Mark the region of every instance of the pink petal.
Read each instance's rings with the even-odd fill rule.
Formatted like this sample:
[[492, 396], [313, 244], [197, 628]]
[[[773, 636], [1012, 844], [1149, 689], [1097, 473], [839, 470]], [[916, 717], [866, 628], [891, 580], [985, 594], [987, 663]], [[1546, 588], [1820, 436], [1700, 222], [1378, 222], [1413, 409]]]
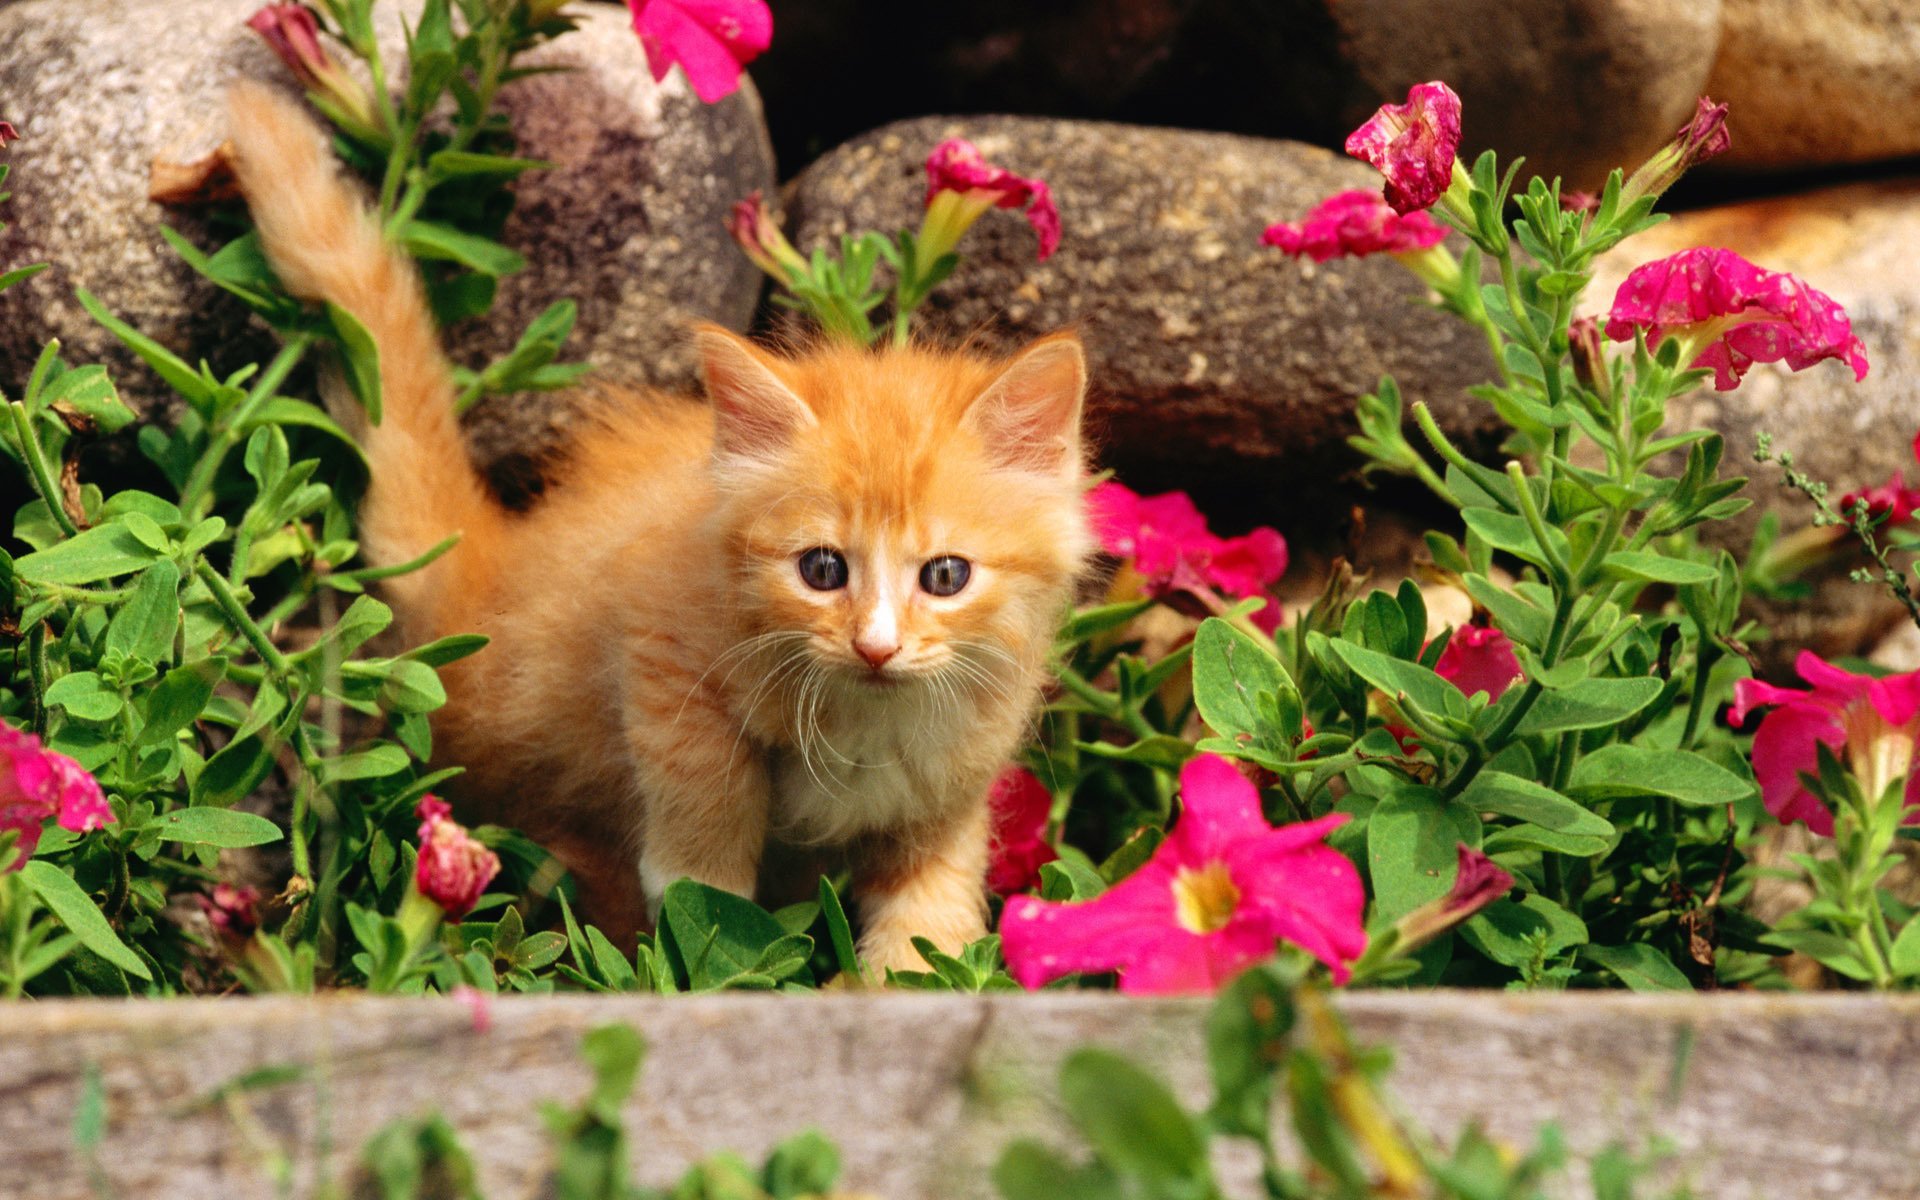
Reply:
[[1009, 974], [1029, 990], [1069, 973], [1112, 971], [1130, 966], [1161, 948], [1169, 931], [1178, 931], [1172, 887], [1173, 867], [1164, 844], [1149, 862], [1096, 898], [1074, 903], [1056, 903], [1029, 896], [1016, 897], [1008, 902], [999, 925]]
[[1435, 665], [1435, 672], [1452, 683], [1469, 697], [1482, 692], [1487, 694], [1490, 701], [1497, 700], [1522, 673], [1510, 640], [1502, 631], [1491, 627], [1470, 625], [1455, 629]]
[[1421, 210], [1399, 215], [1376, 191], [1354, 190], [1336, 194], [1319, 205], [1297, 224], [1278, 223], [1268, 227], [1261, 238], [1264, 244], [1274, 246], [1291, 255], [1310, 257], [1318, 263], [1337, 257], [1363, 257], [1378, 253], [1407, 253], [1431, 247], [1444, 239], [1446, 231]]
[[74, 760], [58, 753], [45, 752], [56, 784], [59, 808], [58, 823], [62, 828], [74, 832], [88, 832], [114, 822], [115, 817], [96, 779]]
[[1301, 845], [1300, 837], [1311, 827], [1316, 839], [1344, 820], [1325, 819], [1285, 828], [1236, 851], [1229, 860], [1231, 873], [1243, 896], [1235, 920], [1251, 921], [1270, 945], [1277, 938], [1296, 944], [1329, 967], [1336, 983], [1344, 982], [1350, 973], [1347, 965], [1365, 951], [1366, 939], [1362, 917], [1366, 898], [1356, 866], [1345, 855], [1318, 842]]
[[1090, 527], [1105, 551], [1118, 557], [1127, 558], [1134, 555], [1142, 519], [1140, 512], [1141, 496], [1116, 481], [1106, 480], [1090, 490], [1085, 500]]
[[1136, 958], [1134, 964], [1120, 972], [1119, 989], [1130, 994], [1176, 995], [1212, 993], [1246, 967], [1271, 955], [1276, 947], [1272, 938], [1243, 925], [1237, 931], [1234, 924], [1210, 934], [1196, 935], [1184, 929], [1168, 930], [1159, 944]]
[[1238, 843], [1272, 833], [1263, 814], [1257, 789], [1234, 765], [1218, 754], [1197, 754], [1183, 766], [1180, 777], [1180, 812], [1159, 855], [1171, 853], [1173, 863], [1195, 869], [1221, 859]]
[[1836, 751], [1845, 743], [1844, 731], [1829, 710], [1815, 703], [1785, 703], [1762, 718], [1754, 737], [1752, 764], [1764, 805], [1783, 825], [1800, 819], [1815, 833], [1830, 837], [1833, 831], [1833, 814], [1799, 782], [1799, 774], [1817, 772], [1816, 746], [1821, 743]]
[[987, 879], [989, 889], [1002, 896], [1029, 889], [1037, 884], [1039, 867], [1059, 856], [1042, 838], [1051, 809], [1052, 797], [1045, 785], [1031, 772], [1019, 767], [1008, 767], [995, 781], [988, 797], [993, 830]]
[[1436, 81], [1415, 85], [1409, 92], [1407, 104], [1382, 106], [1373, 117], [1350, 135], [1345, 144], [1346, 152], [1371, 163], [1385, 175], [1385, 199], [1400, 215], [1430, 207], [1448, 187], [1461, 135], [1461, 108], [1458, 96], [1443, 83]]
[[641, 38], [654, 79], [662, 80], [674, 64], [681, 66], [698, 98], [711, 104], [737, 90], [743, 67], [771, 43], [771, 14], [763, 0], [630, 0], [636, 30]]
[[1283, 576], [1288, 564], [1288, 548], [1283, 536], [1270, 527], [1259, 527], [1244, 536], [1219, 540], [1209, 557], [1205, 572], [1211, 583], [1229, 596], [1240, 598], [1257, 594]]

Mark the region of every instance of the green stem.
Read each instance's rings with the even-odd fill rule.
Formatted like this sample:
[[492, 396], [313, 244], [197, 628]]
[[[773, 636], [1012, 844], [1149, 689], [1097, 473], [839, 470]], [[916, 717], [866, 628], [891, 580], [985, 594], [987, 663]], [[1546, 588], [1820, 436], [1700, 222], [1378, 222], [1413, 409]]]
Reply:
[[232, 625], [255, 650], [273, 673], [284, 678], [290, 670], [290, 663], [247, 612], [245, 607], [227, 581], [203, 558], [196, 562], [196, 574], [206, 584], [214, 599]]
[[191, 472], [178, 504], [190, 523], [206, 516], [212, 502], [212, 491], [221, 467], [257, 411], [275, 394], [312, 342], [312, 335], [303, 333], [294, 336], [283, 346], [238, 407], [223, 420]]
[[[1473, 471], [1480, 468], [1455, 447], [1439, 428], [1425, 402], [1417, 401], [1410, 407], [1417, 426], [1440, 457], [1471, 477]], [[1517, 511], [1496, 495], [1494, 499], [1510, 512]], [[1457, 503], [1448, 495], [1448, 503]]]
[[39, 496], [47, 505], [53, 518], [66, 537], [78, 536], [79, 529], [66, 509], [63, 498], [52, 476], [24, 405], [17, 401], [8, 403], [12, 423], [21, 446], [22, 456], [29, 469], [30, 480]]
[[1521, 512], [1538, 544], [1556, 583], [1563, 589], [1570, 587], [1572, 580], [1570, 568], [1552, 544], [1542, 515], [1534, 499], [1523, 468], [1518, 462], [1509, 462], [1506, 473], [1514, 487]]
[[45, 623], [41, 622], [35, 625], [29, 636], [28, 657], [31, 682], [33, 689], [33, 729], [36, 734], [43, 736], [47, 733], [46, 708], [42, 698], [51, 684], [49, 665], [47, 659]]

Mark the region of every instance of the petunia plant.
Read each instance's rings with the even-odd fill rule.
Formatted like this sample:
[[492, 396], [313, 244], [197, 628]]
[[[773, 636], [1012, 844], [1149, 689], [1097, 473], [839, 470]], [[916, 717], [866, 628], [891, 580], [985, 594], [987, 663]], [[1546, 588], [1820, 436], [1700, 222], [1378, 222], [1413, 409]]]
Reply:
[[[897, 346], [910, 340], [912, 313], [958, 264], [957, 246], [968, 229], [992, 208], [1022, 208], [1038, 240], [1037, 257], [1042, 261], [1054, 254], [1061, 237], [1060, 217], [1048, 183], [989, 164], [974, 144], [956, 137], [934, 147], [926, 162], [928, 180], [922, 222], [918, 230], [900, 230], [890, 237], [874, 232], [843, 236], [837, 257], [822, 246], [806, 257], [790, 244], [757, 191], [737, 203], [728, 228], [745, 255], [777, 284], [774, 302], [803, 313], [828, 334], [870, 345], [885, 335]], [[894, 275], [891, 289], [875, 275], [883, 261]], [[885, 321], [876, 323], [872, 314], [890, 301], [892, 310]]]

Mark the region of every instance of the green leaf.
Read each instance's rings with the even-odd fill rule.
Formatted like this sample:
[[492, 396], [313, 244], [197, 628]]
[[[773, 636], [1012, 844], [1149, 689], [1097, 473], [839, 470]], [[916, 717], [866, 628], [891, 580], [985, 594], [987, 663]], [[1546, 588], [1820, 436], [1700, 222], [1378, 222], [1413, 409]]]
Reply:
[[1544, 691], [1516, 729], [1521, 736], [1596, 728], [1618, 725], [1645, 707], [1661, 692], [1660, 680], [1649, 678], [1627, 679], [1594, 678], [1585, 680], [1563, 689]]
[[1602, 564], [1605, 575], [1609, 578], [1634, 582], [1653, 582], [1679, 585], [1711, 583], [1718, 577], [1712, 566], [1649, 552], [1617, 551], [1608, 555]]
[[520, 271], [527, 265], [524, 257], [496, 241], [440, 223], [415, 219], [408, 222], [401, 228], [399, 236], [405, 248], [417, 258], [456, 262], [488, 276], [499, 277]]
[[91, 721], [107, 721], [119, 712], [124, 702], [119, 690], [107, 687], [97, 672], [81, 671], [67, 674], [54, 681], [46, 690], [44, 700], [50, 706], [63, 709], [75, 718]]
[[1579, 917], [1544, 896], [1530, 893], [1517, 902], [1505, 899], [1494, 901], [1461, 926], [1461, 935], [1472, 946], [1493, 961], [1515, 968], [1525, 968], [1533, 962], [1536, 952], [1536, 939], [1541, 939], [1537, 951], [1548, 958], [1586, 942], [1588, 937], [1587, 926]]
[[84, 530], [74, 537], [16, 559], [14, 563], [15, 575], [30, 583], [81, 585], [132, 573], [153, 564], [163, 555], [141, 541], [126, 523], [135, 513], [125, 518]]
[[1042, 897], [1056, 901], [1086, 900], [1101, 894], [1106, 889], [1107, 883], [1076, 848], [1064, 847], [1069, 853], [1064, 853], [1060, 859], [1043, 864], [1039, 869]]
[[1840, 975], [1861, 982], [1872, 982], [1873, 973], [1866, 963], [1859, 948], [1846, 939], [1825, 929], [1773, 930], [1759, 939], [1762, 944], [1805, 955]]
[[112, 314], [101, 302], [84, 288], [76, 289], [76, 295], [82, 305], [93, 318], [112, 333], [156, 372], [166, 384], [185, 399], [198, 411], [204, 412], [211, 407], [215, 390], [210, 383], [172, 352]]
[[347, 310], [329, 302], [325, 306], [325, 312], [340, 344], [342, 366], [350, 387], [366, 412], [370, 423], [378, 425], [382, 418], [382, 390], [379, 351], [369, 331]]
[[1896, 975], [1903, 978], [1920, 977], [1920, 915], [1909, 919], [1892, 944], [1888, 963]]
[[1519, 820], [1568, 838], [1577, 839], [1589, 844], [1583, 853], [1590, 855], [1605, 853], [1616, 831], [1610, 822], [1564, 796], [1536, 782], [1495, 770], [1486, 769], [1481, 771], [1459, 797], [1459, 802], [1478, 812], [1489, 812]]
[[1285, 749], [1286, 732], [1278, 727], [1276, 697], [1286, 694], [1298, 705], [1296, 688], [1272, 653], [1252, 637], [1224, 620], [1208, 617], [1195, 634], [1191, 671], [1195, 703], [1208, 726], [1231, 741]]
[[1412, 705], [1423, 713], [1464, 722], [1468, 712], [1467, 698], [1449, 681], [1419, 664], [1391, 658], [1343, 640], [1334, 639], [1327, 642], [1333, 652], [1360, 677], [1392, 698]]
[[170, 655], [181, 617], [179, 599], [179, 572], [172, 562], [163, 560], [144, 571], [136, 582], [132, 596], [116, 611], [109, 625], [104, 650], [142, 659], [150, 663], [163, 663]]
[[1019, 1139], [1008, 1145], [993, 1169], [992, 1180], [1002, 1200], [1111, 1200], [1126, 1195], [1122, 1184], [1104, 1164], [1075, 1165], [1062, 1158], [1058, 1153], [1032, 1139]]
[[438, 668], [468, 656], [485, 647], [490, 639], [484, 635], [474, 634], [460, 634], [443, 637], [402, 654], [403, 659], [419, 662], [431, 667]]
[[144, 961], [121, 940], [89, 895], [63, 869], [43, 860], [33, 860], [20, 867], [19, 874], [54, 914], [80, 941], [82, 945], [115, 967], [142, 980], [151, 981], [151, 975]]
[[848, 919], [837, 893], [828, 877], [822, 874], [818, 886], [819, 907], [827, 925], [830, 941], [839, 969], [853, 979], [859, 979], [862, 975], [861, 966], [855, 948]]
[[399, 745], [379, 744], [359, 752], [322, 760], [316, 773], [324, 784], [391, 776], [405, 770], [411, 761], [408, 755]]
[[274, 822], [258, 815], [233, 809], [209, 807], [190, 807], [157, 816], [151, 827], [161, 840], [228, 848], [236, 848], [263, 845], [282, 839], [284, 833]]
[[63, 372], [50, 383], [40, 397], [40, 403], [47, 406], [63, 404], [93, 421], [103, 433], [112, 434], [137, 420], [136, 414], [122, 402], [104, 366], [90, 365]]
[[1446, 800], [1436, 788], [1404, 783], [1387, 796], [1368, 818], [1367, 839], [1368, 864], [1375, 895], [1374, 920], [1392, 920], [1449, 892], [1458, 868], [1457, 846], [1462, 843], [1477, 848], [1483, 840], [1479, 815], [1468, 805]]
[[1059, 641], [1066, 643], [1077, 643], [1097, 634], [1119, 628], [1153, 607], [1156, 601], [1149, 599], [1079, 609], [1071, 616], [1059, 635]]
[[390, 661], [386, 668], [386, 680], [381, 692], [382, 705], [391, 711], [403, 713], [428, 713], [446, 704], [447, 694], [433, 668], [422, 662], [398, 659]]
[[169, 671], [148, 693], [144, 702], [144, 722], [138, 740], [140, 746], [156, 745], [172, 738], [198, 718], [211, 698], [216, 686], [224, 676], [226, 661], [223, 657], [192, 663]]
[[1643, 992], [1692, 990], [1692, 986], [1685, 976], [1664, 954], [1644, 942], [1618, 946], [1585, 946], [1580, 951], [1581, 957], [1615, 975], [1631, 990]]
[[442, 150], [430, 156], [425, 163], [429, 179], [433, 186], [455, 178], [474, 177], [510, 178], [530, 170], [549, 169], [554, 165], [540, 160], [449, 150]]
[[1666, 750], [1630, 744], [1610, 744], [1585, 756], [1575, 765], [1567, 790], [1579, 797], [1597, 799], [1656, 795], [1693, 807], [1715, 807], [1742, 801], [1754, 792], [1752, 783], [1692, 751]]
[[662, 903], [661, 924], [679, 951], [692, 990], [719, 989], [762, 973], [763, 962], [772, 950], [783, 962], [791, 957], [791, 949], [803, 942], [810, 949], [811, 939], [788, 934], [771, 915], [750, 900], [687, 878], [668, 885]]
[[1122, 1173], [1139, 1177], [1146, 1184], [1145, 1194], [1155, 1196], [1181, 1195], [1198, 1197], [1210, 1194], [1211, 1178], [1206, 1141], [1199, 1123], [1185, 1111], [1164, 1083], [1127, 1059], [1107, 1050], [1088, 1047], [1072, 1053], [1060, 1069], [1060, 1097], [1074, 1123], [1103, 1159]]

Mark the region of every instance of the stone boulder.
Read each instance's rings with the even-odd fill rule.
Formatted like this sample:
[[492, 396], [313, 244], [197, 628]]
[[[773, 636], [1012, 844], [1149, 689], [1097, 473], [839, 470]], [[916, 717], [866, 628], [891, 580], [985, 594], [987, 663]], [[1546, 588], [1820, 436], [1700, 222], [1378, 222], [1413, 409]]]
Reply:
[[1402, 267], [1384, 258], [1299, 263], [1259, 244], [1266, 223], [1298, 217], [1333, 191], [1379, 185], [1372, 169], [1316, 147], [1230, 135], [998, 116], [924, 119], [895, 124], [841, 146], [810, 166], [787, 190], [790, 231], [803, 253], [851, 231], [918, 225], [925, 185], [922, 163], [931, 147], [951, 135], [972, 138], [991, 161], [1053, 185], [1066, 233], [1055, 256], [1037, 263], [1035, 237], [1016, 213], [991, 211], [966, 237], [961, 266], [923, 307], [920, 329], [933, 337], [1005, 353], [1048, 331], [1076, 326], [1089, 348], [1093, 386], [1092, 420], [1103, 459], [1137, 487], [1179, 486], [1233, 496], [1232, 514], [1250, 521], [1277, 519], [1290, 534], [1326, 515], [1346, 516], [1354, 491], [1338, 485], [1359, 461], [1343, 440], [1354, 431], [1353, 400], [1392, 373], [1411, 400], [1427, 399], [1445, 428], [1484, 449], [1494, 431], [1486, 409], [1463, 392], [1493, 373], [1484, 341], [1463, 323], [1422, 305], [1422, 289]]
[[1724, 33], [1707, 88], [1714, 99], [1729, 103], [1733, 147], [1719, 167], [1784, 169], [1875, 161], [1920, 154], [1920, 4], [1912, 0], [1721, 0]]
[[[1791, 451], [1800, 469], [1832, 485], [1834, 496], [1883, 482], [1897, 469], [1916, 480], [1912, 443], [1920, 418], [1913, 396], [1920, 390], [1920, 282], [1910, 266], [1920, 249], [1920, 180], [1910, 179], [1841, 187], [1684, 213], [1632, 240], [1601, 261], [1586, 307], [1604, 313], [1621, 279], [1636, 265], [1694, 246], [1723, 246], [1768, 269], [1790, 272], [1843, 305], [1871, 363], [1868, 377], [1858, 384], [1841, 364], [1825, 363], [1795, 374], [1778, 365], [1755, 365], [1736, 389], [1722, 393], [1705, 387], [1672, 406], [1669, 428], [1711, 427], [1726, 437], [1726, 470], [1753, 477], [1746, 494], [1756, 503], [1746, 514], [1718, 528], [1716, 539], [1740, 554], [1762, 513], [1778, 513], [1784, 532], [1807, 527], [1813, 508], [1806, 498], [1781, 486], [1779, 467], [1752, 462], [1758, 432], [1773, 434], [1776, 451]], [[1763, 616], [1785, 647], [1811, 646], [1828, 654], [1862, 652], [1904, 614], [1881, 587], [1846, 580], [1847, 561], [1817, 578], [1814, 597], [1789, 607], [1767, 608]]]
[[[60, 337], [69, 361], [107, 361], [126, 395], [144, 409], [165, 408], [171, 393], [79, 308], [73, 289], [85, 286], [115, 312], [191, 361], [204, 357], [220, 372], [271, 356], [273, 337], [238, 304], [194, 275], [159, 236], [164, 223], [206, 248], [231, 236], [208, 209], [164, 207], [148, 200], [149, 169], [156, 160], [192, 164], [223, 138], [223, 88], [238, 76], [286, 83], [287, 71], [243, 24], [257, 0], [23, 0], [0, 9], [0, 95], [25, 137], [14, 147], [0, 263], [51, 262], [52, 269], [0, 295], [0, 386], [15, 391], [46, 337]], [[744, 328], [759, 298], [760, 276], [733, 247], [723, 225], [729, 206], [752, 188], [773, 186], [773, 162], [757, 97], [749, 88], [711, 108], [696, 101], [677, 72], [656, 88], [623, 8], [581, 7], [582, 27], [537, 52], [540, 64], [570, 68], [512, 83], [501, 94], [523, 151], [557, 165], [522, 177], [505, 239], [529, 258], [529, 269], [503, 281], [494, 312], [451, 331], [453, 356], [475, 365], [509, 348], [531, 317], [559, 296], [577, 299], [581, 315], [564, 357], [591, 361], [614, 381], [690, 385], [695, 371], [679, 329], [691, 317]], [[558, 405], [503, 398], [476, 412], [476, 435], [487, 457], [540, 445]], [[380, 5], [388, 62], [403, 61], [399, 20], [419, 5]]]
[[[1101, 119], [1299, 139], [1334, 147], [1382, 101], [1401, 101], [1412, 83], [1444, 78], [1464, 96], [1467, 146], [1529, 156], [1536, 169], [1592, 189], [1614, 165], [1633, 165], [1683, 122], [1708, 78], [1720, 32], [1720, 0], [1302, 0], [980, 0], [966, 4], [905, 6], [883, 0], [796, 0], [780, 7], [775, 47], [754, 69], [768, 100], [775, 140], [784, 161], [797, 162], [887, 120], [931, 112], [980, 111]], [[820, 86], [836, 72], [858, 76], [859, 88]]]

